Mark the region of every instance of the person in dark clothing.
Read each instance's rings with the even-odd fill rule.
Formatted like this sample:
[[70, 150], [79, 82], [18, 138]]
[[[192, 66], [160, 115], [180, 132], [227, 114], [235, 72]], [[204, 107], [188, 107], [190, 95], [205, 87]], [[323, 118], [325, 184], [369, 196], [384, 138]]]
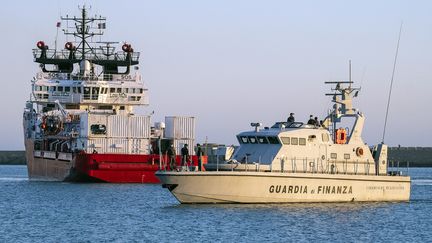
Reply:
[[295, 122], [294, 113], [290, 113], [290, 115], [287, 119], [288, 124], [289, 123], [291, 123]]
[[189, 155], [188, 144], [184, 144], [184, 146], [181, 150], [182, 160], [182, 166], [187, 166], [187, 163], [189, 159]]
[[310, 118], [307, 123], [309, 125], [315, 125], [315, 120], [313, 119], [313, 115], [310, 115]]
[[320, 126], [320, 122], [318, 121], [318, 117], [315, 117], [314, 120], [315, 122], [315, 126]]
[[176, 168], [176, 154], [173, 144], [171, 144], [168, 149], [167, 152], [168, 157], [170, 165], [170, 169], [173, 170], [177, 169]]
[[196, 151], [196, 155], [198, 158], [198, 171], [201, 171], [202, 169], [202, 160], [203, 152], [201, 147], [199, 143], [198, 142]]

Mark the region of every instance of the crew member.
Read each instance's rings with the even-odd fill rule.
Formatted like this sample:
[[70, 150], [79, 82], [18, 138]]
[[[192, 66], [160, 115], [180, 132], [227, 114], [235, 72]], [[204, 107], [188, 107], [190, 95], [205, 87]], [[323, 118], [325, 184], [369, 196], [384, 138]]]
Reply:
[[315, 117], [314, 120], [315, 122], [315, 126], [320, 126], [320, 122], [318, 121], [318, 117]]
[[183, 166], [187, 166], [188, 158], [189, 160], [189, 155], [188, 144], [184, 144], [183, 148], [181, 150], [182, 160], [182, 164]]
[[202, 160], [203, 152], [201, 147], [199, 143], [197, 145], [196, 151], [196, 155], [198, 158], [198, 171], [201, 171], [202, 169]]
[[315, 121], [312, 114], [311, 116], [310, 114], [310, 117], [307, 123], [309, 125], [316, 125]]
[[168, 149], [167, 152], [167, 153], [169, 160], [170, 164], [170, 168], [172, 171], [176, 169], [176, 154], [173, 144], [171, 144]]
[[288, 124], [289, 123], [291, 123], [295, 122], [294, 113], [290, 113], [290, 115], [287, 119]]

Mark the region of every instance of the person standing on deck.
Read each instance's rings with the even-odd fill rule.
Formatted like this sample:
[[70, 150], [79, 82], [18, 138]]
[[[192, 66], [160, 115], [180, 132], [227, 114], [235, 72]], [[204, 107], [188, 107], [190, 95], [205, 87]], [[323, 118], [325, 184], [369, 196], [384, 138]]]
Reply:
[[184, 146], [181, 150], [182, 160], [182, 166], [187, 166], [187, 163], [189, 159], [189, 155], [188, 144], [184, 144]]
[[169, 160], [170, 166], [170, 170], [172, 171], [176, 169], [176, 154], [173, 144], [171, 144], [168, 149], [167, 152], [167, 153]]
[[202, 160], [203, 152], [201, 147], [199, 143], [198, 142], [196, 151], [196, 155], [198, 158], [198, 171], [201, 171], [202, 169]]

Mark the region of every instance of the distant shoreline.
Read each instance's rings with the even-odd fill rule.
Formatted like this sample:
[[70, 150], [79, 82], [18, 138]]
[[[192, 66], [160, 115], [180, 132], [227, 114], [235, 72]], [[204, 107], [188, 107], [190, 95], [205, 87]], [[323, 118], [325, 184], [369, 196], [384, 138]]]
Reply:
[[[394, 165], [396, 168], [399, 164], [400, 167], [406, 167], [409, 162], [409, 167], [432, 167], [432, 147], [389, 147], [389, 160], [390, 166]], [[0, 165], [24, 165], [26, 164], [24, 151], [0, 151]]]

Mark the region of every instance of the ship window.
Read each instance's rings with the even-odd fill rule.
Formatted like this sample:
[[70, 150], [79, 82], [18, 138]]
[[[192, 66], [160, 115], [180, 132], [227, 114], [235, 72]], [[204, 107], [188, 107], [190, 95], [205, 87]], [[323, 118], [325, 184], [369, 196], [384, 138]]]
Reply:
[[299, 138], [299, 145], [306, 145], [306, 139], [304, 138]]
[[84, 99], [90, 99], [90, 87], [84, 87]]
[[92, 133], [93, 134], [97, 135], [106, 134], [106, 126], [102, 124], [92, 124], [90, 128]]
[[63, 86], [58, 86], [57, 90], [60, 92], [63, 92]]
[[132, 93], [135, 93], [136, 92], [135, 88], [132, 88]]
[[48, 99], [48, 94], [43, 94], [43, 99]]
[[350, 154], [344, 154], [344, 159], [350, 159]]
[[248, 138], [245, 136], [239, 136], [238, 139], [239, 137], [239, 141], [241, 144], [245, 144], [249, 143]]
[[292, 137], [291, 140], [291, 144], [294, 145], [298, 145], [298, 138]]
[[110, 93], [115, 93], [115, 88], [110, 88]]
[[266, 137], [262, 136], [258, 136], [257, 139], [260, 144], [268, 144], [268, 141]]
[[324, 142], [328, 142], [329, 141], [329, 137], [328, 134], [324, 133], [322, 135], [322, 141]]
[[76, 93], [77, 89], [76, 91], [76, 87], [72, 87], [72, 92], [75, 93]]
[[257, 141], [256, 137], [252, 136], [249, 136], [248, 138], [251, 144], [256, 144], [257, 142]]
[[117, 93], [121, 93], [121, 88], [117, 88]]
[[281, 137], [281, 140], [283, 144], [288, 145], [290, 144], [290, 138], [288, 137]]
[[143, 93], [143, 89], [140, 89], [140, 93]]
[[280, 144], [278, 138], [273, 136], [268, 136], [270, 137], [267, 137], [270, 144]]
[[66, 87], [65, 88], [65, 92], [70, 92], [70, 87], [68, 86]]
[[77, 87], [78, 93], [81, 93], [81, 87]]
[[337, 159], [337, 154], [335, 153], [331, 153], [330, 155], [331, 159]]
[[141, 100], [141, 96], [138, 96], [137, 99], [137, 101], [140, 101]]
[[127, 88], [125, 88], [124, 91], [124, 93], [129, 93], [129, 89]]

